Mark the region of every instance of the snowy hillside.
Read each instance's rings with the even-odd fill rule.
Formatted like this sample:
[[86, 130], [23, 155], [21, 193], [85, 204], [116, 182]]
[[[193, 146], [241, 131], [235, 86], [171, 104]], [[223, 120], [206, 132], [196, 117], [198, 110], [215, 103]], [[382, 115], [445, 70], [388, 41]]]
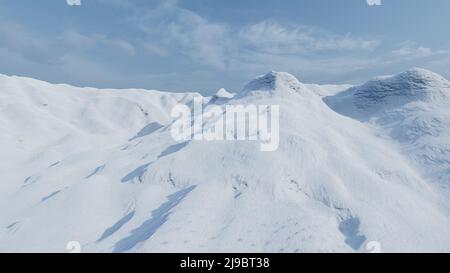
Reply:
[[170, 109], [177, 103], [189, 103], [196, 94], [181, 94], [139, 90], [100, 90], [89, 88], [79, 88], [63, 85], [52, 85], [44, 82], [31, 79], [15, 77], [8, 77], [0, 75], [0, 128], [2, 132], [0, 140], [8, 152], [2, 154], [7, 156], [8, 160], [1, 160], [0, 165], [7, 172], [14, 167], [20, 166], [26, 162], [33, 162], [41, 167], [61, 161], [65, 157], [71, 154], [94, 149], [101, 149], [109, 146], [119, 145], [138, 132], [148, 124], [167, 124], [171, 122]]
[[398, 142], [405, 154], [409, 155], [420, 167], [421, 171], [431, 180], [440, 182], [442, 187], [450, 188], [450, 83], [441, 76], [430, 71], [418, 68], [414, 68], [398, 75], [388, 77], [378, 78], [363, 85], [351, 88], [347, 91], [325, 99], [330, 106], [338, 112], [368, 123], [373, 126], [381, 128], [391, 138]]
[[[277, 252], [364, 252], [369, 242], [379, 242], [382, 251], [450, 251], [450, 205], [446, 189], [435, 185], [435, 181], [445, 182], [448, 176], [450, 157], [449, 139], [448, 82], [432, 72], [417, 69], [389, 78], [378, 79], [335, 95], [342, 87], [301, 84], [293, 75], [273, 71], [254, 79], [235, 95], [221, 89], [214, 97], [204, 99], [208, 105], [280, 105], [280, 147], [274, 152], [261, 152], [259, 143], [254, 141], [174, 141], [171, 135], [171, 110], [178, 102], [192, 107], [192, 101], [201, 95], [190, 93], [180, 94], [143, 90], [102, 90], [50, 84], [26, 78], [0, 76], [0, 140], [4, 149], [0, 155], [0, 251], [49, 251], [64, 252], [69, 241], [79, 241], [84, 252], [225, 252], [232, 251]], [[426, 171], [427, 167], [438, 169], [439, 178]], [[205, 120], [205, 129], [212, 125], [213, 120]]]

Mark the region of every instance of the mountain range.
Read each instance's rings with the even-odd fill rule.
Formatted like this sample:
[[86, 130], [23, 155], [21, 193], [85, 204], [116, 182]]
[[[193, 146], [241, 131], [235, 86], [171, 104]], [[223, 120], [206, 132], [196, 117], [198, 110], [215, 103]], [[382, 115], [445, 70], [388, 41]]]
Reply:
[[[422, 68], [414, 68], [397, 75], [378, 77], [359, 86], [303, 84], [290, 73], [272, 71], [252, 80], [239, 93], [220, 89], [214, 96], [203, 96], [198, 93], [175, 93], [152, 90], [80, 88], [62, 84], [52, 84], [28, 78], [0, 75], [0, 142], [3, 148], [0, 157], [0, 251], [65, 252], [68, 242], [79, 242], [82, 252], [367, 252], [375, 243], [382, 252], [450, 251], [450, 83], [441, 76]], [[279, 149], [269, 152], [261, 151], [259, 143], [252, 141], [175, 141], [171, 135], [172, 110], [177, 104], [192, 108], [196, 99], [204, 100], [206, 107], [228, 105], [279, 105]], [[203, 127], [208, 128], [212, 121], [206, 119]]]

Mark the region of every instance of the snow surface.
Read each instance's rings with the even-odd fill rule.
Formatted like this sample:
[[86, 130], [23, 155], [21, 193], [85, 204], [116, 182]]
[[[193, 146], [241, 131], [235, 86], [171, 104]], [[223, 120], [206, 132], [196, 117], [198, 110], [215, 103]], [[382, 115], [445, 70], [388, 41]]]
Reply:
[[338, 112], [353, 118], [360, 120], [380, 129], [391, 139], [397, 142], [406, 155], [412, 158], [423, 174], [433, 182], [440, 182], [441, 187], [450, 188], [450, 83], [443, 77], [433, 72], [418, 68], [414, 68], [403, 73], [388, 77], [381, 77], [360, 86], [357, 86], [339, 94], [325, 98], [327, 103]]
[[[175, 142], [170, 135], [170, 112], [175, 104], [180, 103], [190, 106], [197, 93], [172, 93], [149, 90], [103, 90], [51, 84], [27, 78], [0, 76], [0, 142], [3, 148], [0, 157], [0, 251], [24, 251], [65, 252], [68, 241], [78, 241], [85, 252], [363, 252], [370, 241], [380, 242], [381, 251], [450, 251], [450, 205], [446, 185], [449, 177], [450, 111], [447, 104], [448, 81], [431, 72], [415, 69], [391, 78], [378, 79], [340, 93], [344, 86], [323, 86], [302, 84], [293, 75], [273, 71], [252, 81], [240, 92], [232, 96], [222, 91], [214, 97], [227, 104], [280, 104], [280, 148], [274, 152], [261, 152], [259, 144], [253, 141]], [[211, 104], [217, 103], [211, 98], [204, 98]]]

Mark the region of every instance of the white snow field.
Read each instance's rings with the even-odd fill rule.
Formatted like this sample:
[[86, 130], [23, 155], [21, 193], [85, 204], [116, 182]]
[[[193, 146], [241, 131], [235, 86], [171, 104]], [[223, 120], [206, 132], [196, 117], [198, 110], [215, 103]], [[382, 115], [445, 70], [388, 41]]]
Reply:
[[[241, 91], [235, 94], [222, 89], [215, 96], [205, 98], [209, 105], [280, 105], [280, 146], [275, 152], [264, 152], [257, 141], [194, 141], [176, 142], [171, 135], [171, 110], [178, 102], [191, 107], [198, 93], [173, 93], [148, 90], [104, 90], [51, 84], [27, 78], [0, 76], [0, 252], [65, 252], [69, 241], [79, 241], [82, 252], [366, 252], [375, 244], [384, 252], [450, 252], [450, 84], [440, 76], [422, 69], [413, 69], [395, 76], [378, 78], [360, 86], [321, 86], [301, 83], [289, 73], [271, 72], [252, 81]], [[205, 128], [213, 122], [206, 119]]]

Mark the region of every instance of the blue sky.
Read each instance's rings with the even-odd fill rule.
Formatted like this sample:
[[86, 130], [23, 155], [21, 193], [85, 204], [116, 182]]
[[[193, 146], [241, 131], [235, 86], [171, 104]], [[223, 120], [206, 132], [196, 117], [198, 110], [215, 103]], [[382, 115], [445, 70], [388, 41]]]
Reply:
[[69, 6], [65, 0], [0, 0], [0, 73], [10, 75], [22, 75], [57, 83], [67, 83], [79, 86], [110, 87], [120, 88], [133, 87], [174, 91], [195, 91], [210, 94], [222, 87], [238, 92], [244, 84], [255, 76], [273, 70], [290, 72], [304, 82], [329, 83], [359, 83], [378, 75], [397, 73], [413, 66], [428, 68], [450, 79], [450, 0], [382, 0], [381, 6], [369, 6], [365, 0], [117, 0], [81, 0], [81, 6]]

